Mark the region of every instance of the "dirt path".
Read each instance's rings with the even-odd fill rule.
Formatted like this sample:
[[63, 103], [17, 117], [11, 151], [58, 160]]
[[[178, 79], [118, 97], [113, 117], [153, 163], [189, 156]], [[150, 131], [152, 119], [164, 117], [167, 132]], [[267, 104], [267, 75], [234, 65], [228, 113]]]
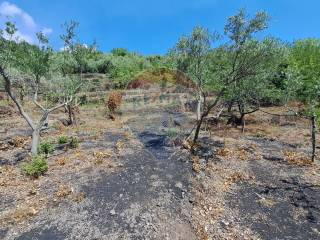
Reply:
[[[184, 153], [172, 147], [167, 137], [161, 129], [161, 125], [166, 125], [170, 120], [169, 114], [160, 112], [152, 117], [145, 118], [141, 117], [129, 122], [127, 129], [131, 129], [137, 141], [137, 146], [127, 146], [131, 153], [120, 156], [123, 168], [114, 174], [103, 176], [91, 176], [91, 181], [79, 187], [86, 195], [86, 199], [79, 204], [65, 203], [56, 208], [48, 209], [46, 213], [40, 215], [32, 221], [28, 231], [20, 235], [19, 239], [131, 239], [172, 239], [191, 240], [196, 239], [190, 223], [190, 212], [191, 208], [188, 197], [189, 179], [191, 172], [191, 168]], [[109, 136], [109, 140], [121, 140], [121, 136]]]

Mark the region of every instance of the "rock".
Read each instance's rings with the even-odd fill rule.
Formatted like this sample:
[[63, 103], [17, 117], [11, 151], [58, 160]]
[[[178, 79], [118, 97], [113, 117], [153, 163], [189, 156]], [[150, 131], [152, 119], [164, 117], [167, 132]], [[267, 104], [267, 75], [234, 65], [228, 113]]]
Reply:
[[18, 162], [23, 160], [29, 156], [28, 152], [26, 151], [20, 151], [22, 152], [18, 152], [15, 156], [15, 162]]
[[111, 217], [112, 216], [115, 216], [116, 214], [115, 210], [113, 208], [110, 212]]
[[174, 119], [173, 122], [175, 126], [182, 126], [182, 125], [181, 121], [180, 121], [176, 119]]
[[197, 108], [197, 101], [195, 100], [190, 100], [186, 102], [185, 105], [185, 110], [191, 112], [196, 112]]
[[220, 227], [226, 228], [230, 225], [229, 224], [227, 221], [223, 220], [222, 220], [218, 223], [222, 226]]
[[181, 182], [177, 182], [175, 185], [175, 187], [180, 188], [178, 189], [183, 189], [183, 186]]
[[183, 144], [183, 139], [182, 139], [178, 137], [174, 139], [173, 142], [175, 146], [182, 146]]
[[284, 158], [280, 156], [270, 155], [263, 155], [263, 157], [265, 160], [274, 161], [283, 161], [284, 159]]

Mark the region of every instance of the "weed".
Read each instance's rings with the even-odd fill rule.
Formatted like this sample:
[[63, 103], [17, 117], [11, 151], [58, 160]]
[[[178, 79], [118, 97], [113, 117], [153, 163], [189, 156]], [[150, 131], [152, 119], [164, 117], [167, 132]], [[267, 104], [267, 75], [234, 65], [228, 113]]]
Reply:
[[166, 134], [169, 138], [173, 138], [177, 137], [178, 133], [178, 131], [174, 128], [169, 128], [166, 133]]
[[24, 165], [22, 169], [25, 174], [29, 176], [36, 177], [36, 178], [42, 175], [46, 172], [47, 172], [48, 168], [47, 162], [44, 156], [42, 155], [38, 155], [33, 157], [30, 163]]
[[72, 138], [71, 136], [70, 143], [70, 148], [78, 148], [79, 146], [79, 141], [77, 137], [73, 136]]
[[47, 155], [53, 153], [54, 149], [54, 148], [53, 144], [49, 141], [46, 142], [42, 143], [41, 143], [39, 147], [39, 154], [45, 154]]
[[60, 144], [64, 144], [68, 142], [68, 137], [64, 135], [60, 136], [59, 135], [58, 142]]
[[265, 136], [263, 133], [259, 132], [258, 131], [255, 135], [256, 138], [264, 138]]

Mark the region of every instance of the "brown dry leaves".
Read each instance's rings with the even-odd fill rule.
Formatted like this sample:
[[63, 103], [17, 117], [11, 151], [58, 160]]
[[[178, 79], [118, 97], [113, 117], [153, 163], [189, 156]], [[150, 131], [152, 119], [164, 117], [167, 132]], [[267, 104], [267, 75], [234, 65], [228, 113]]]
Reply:
[[192, 168], [196, 173], [200, 173], [202, 169], [201, 168], [200, 160], [198, 156], [192, 156]]
[[[59, 199], [70, 199], [75, 202], [78, 203], [79, 203], [85, 199], [86, 195], [84, 192], [75, 192], [75, 191], [71, 186], [62, 184], [60, 185], [59, 186], [57, 192], [56, 191], [55, 196]], [[56, 199], [54, 199], [54, 201], [59, 201]]]
[[288, 151], [285, 151], [284, 153], [285, 159], [288, 163], [299, 166], [309, 166], [313, 165], [313, 163], [310, 159], [309, 157], [304, 154], [300, 152], [300, 153]]

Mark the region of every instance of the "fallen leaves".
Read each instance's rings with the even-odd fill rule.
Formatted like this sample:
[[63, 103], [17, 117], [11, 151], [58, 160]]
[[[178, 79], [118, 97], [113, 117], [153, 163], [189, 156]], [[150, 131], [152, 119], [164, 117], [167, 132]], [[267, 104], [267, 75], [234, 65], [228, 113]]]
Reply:
[[111, 156], [112, 158], [112, 154], [108, 152], [93, 152], [93, 155], [95, 159], [94, 163], [97, 165], [103, 164], [105, 161], [105, 160], [110, 158]]
[[86, 194], [83, 192], [78, 192], [80, 193], [74, 194], [73, 199], [74, 202], [79, 203], [83, 201], [86, 197]]
[[75, 192], [73, 188], [70, 186], [62, 184], [58, 188], [58, 190], [55, 195], [59, 198], [62, 199], [66, 199], [68, 198], [77, 203], [79, 203], [85, 199], [86, 195], [84, 192]]
[[233, 173], [227, 177], [225, 183], [224, 181], [224, 185], [227, 187], [230, 187], [232, 184], [240, 182], [247, 181], [253, 179], [254, 179], [254, 177], [244, 173], [240, 172], [235, 172]]
[[67, 158], [63, 157], [65, 158], [61, 158], [57, 160], [58, 165], [62, 166], [66, 165], [67, 161]]
[[284, 153], [285, 159], [288, 163], [299, 166], [308, 166], [313, 165], [313, 162], [305, 154], [301, 153], [293, 152], [289, 151], [285, 151]]
[[118, 152], [122, 151], [124, 147], [125, 143], [121, 140], [118, 140], [116, 144], [116, 148]]
[[12, 216], [13, 220], [18, 223], [24, 221], [24, 220], [37, 214], [39, 211], [36, 207], [32, 206], [22, 206], [24, 207], [20, 207], [15, 210]]
[[108, 152], [94, 152], [93, 155], [96, 159], [103, 159], [108, 158], [112, 156], [112, 154]]
[[192, 165], [192, 169], [197, 173], [200, 173], [201, 172], [201, 168], [200, 161], [199, 157], [195, 156], [192, 157], [192, 163], [193, 161]]
[[222, 157], [226, 157], [230, 155], [231, 155], [231, 150], [227, 148], [222, 148], [217, 151], [217, 155], [221, 156]]
[[65, 198], [70, 195], [73, 191], [73, 190], [70, 186], [64, 185], [60, 185], [58, 189], [58, 190], [55, 195], [60, 198]]
[[9, 141], [8, 143], [14, 147], [15, 148], [23, 148], [25, 147], [27, 142], [29, 138], [27, 137], [22, 137], [18, 136], [14, 138]]

